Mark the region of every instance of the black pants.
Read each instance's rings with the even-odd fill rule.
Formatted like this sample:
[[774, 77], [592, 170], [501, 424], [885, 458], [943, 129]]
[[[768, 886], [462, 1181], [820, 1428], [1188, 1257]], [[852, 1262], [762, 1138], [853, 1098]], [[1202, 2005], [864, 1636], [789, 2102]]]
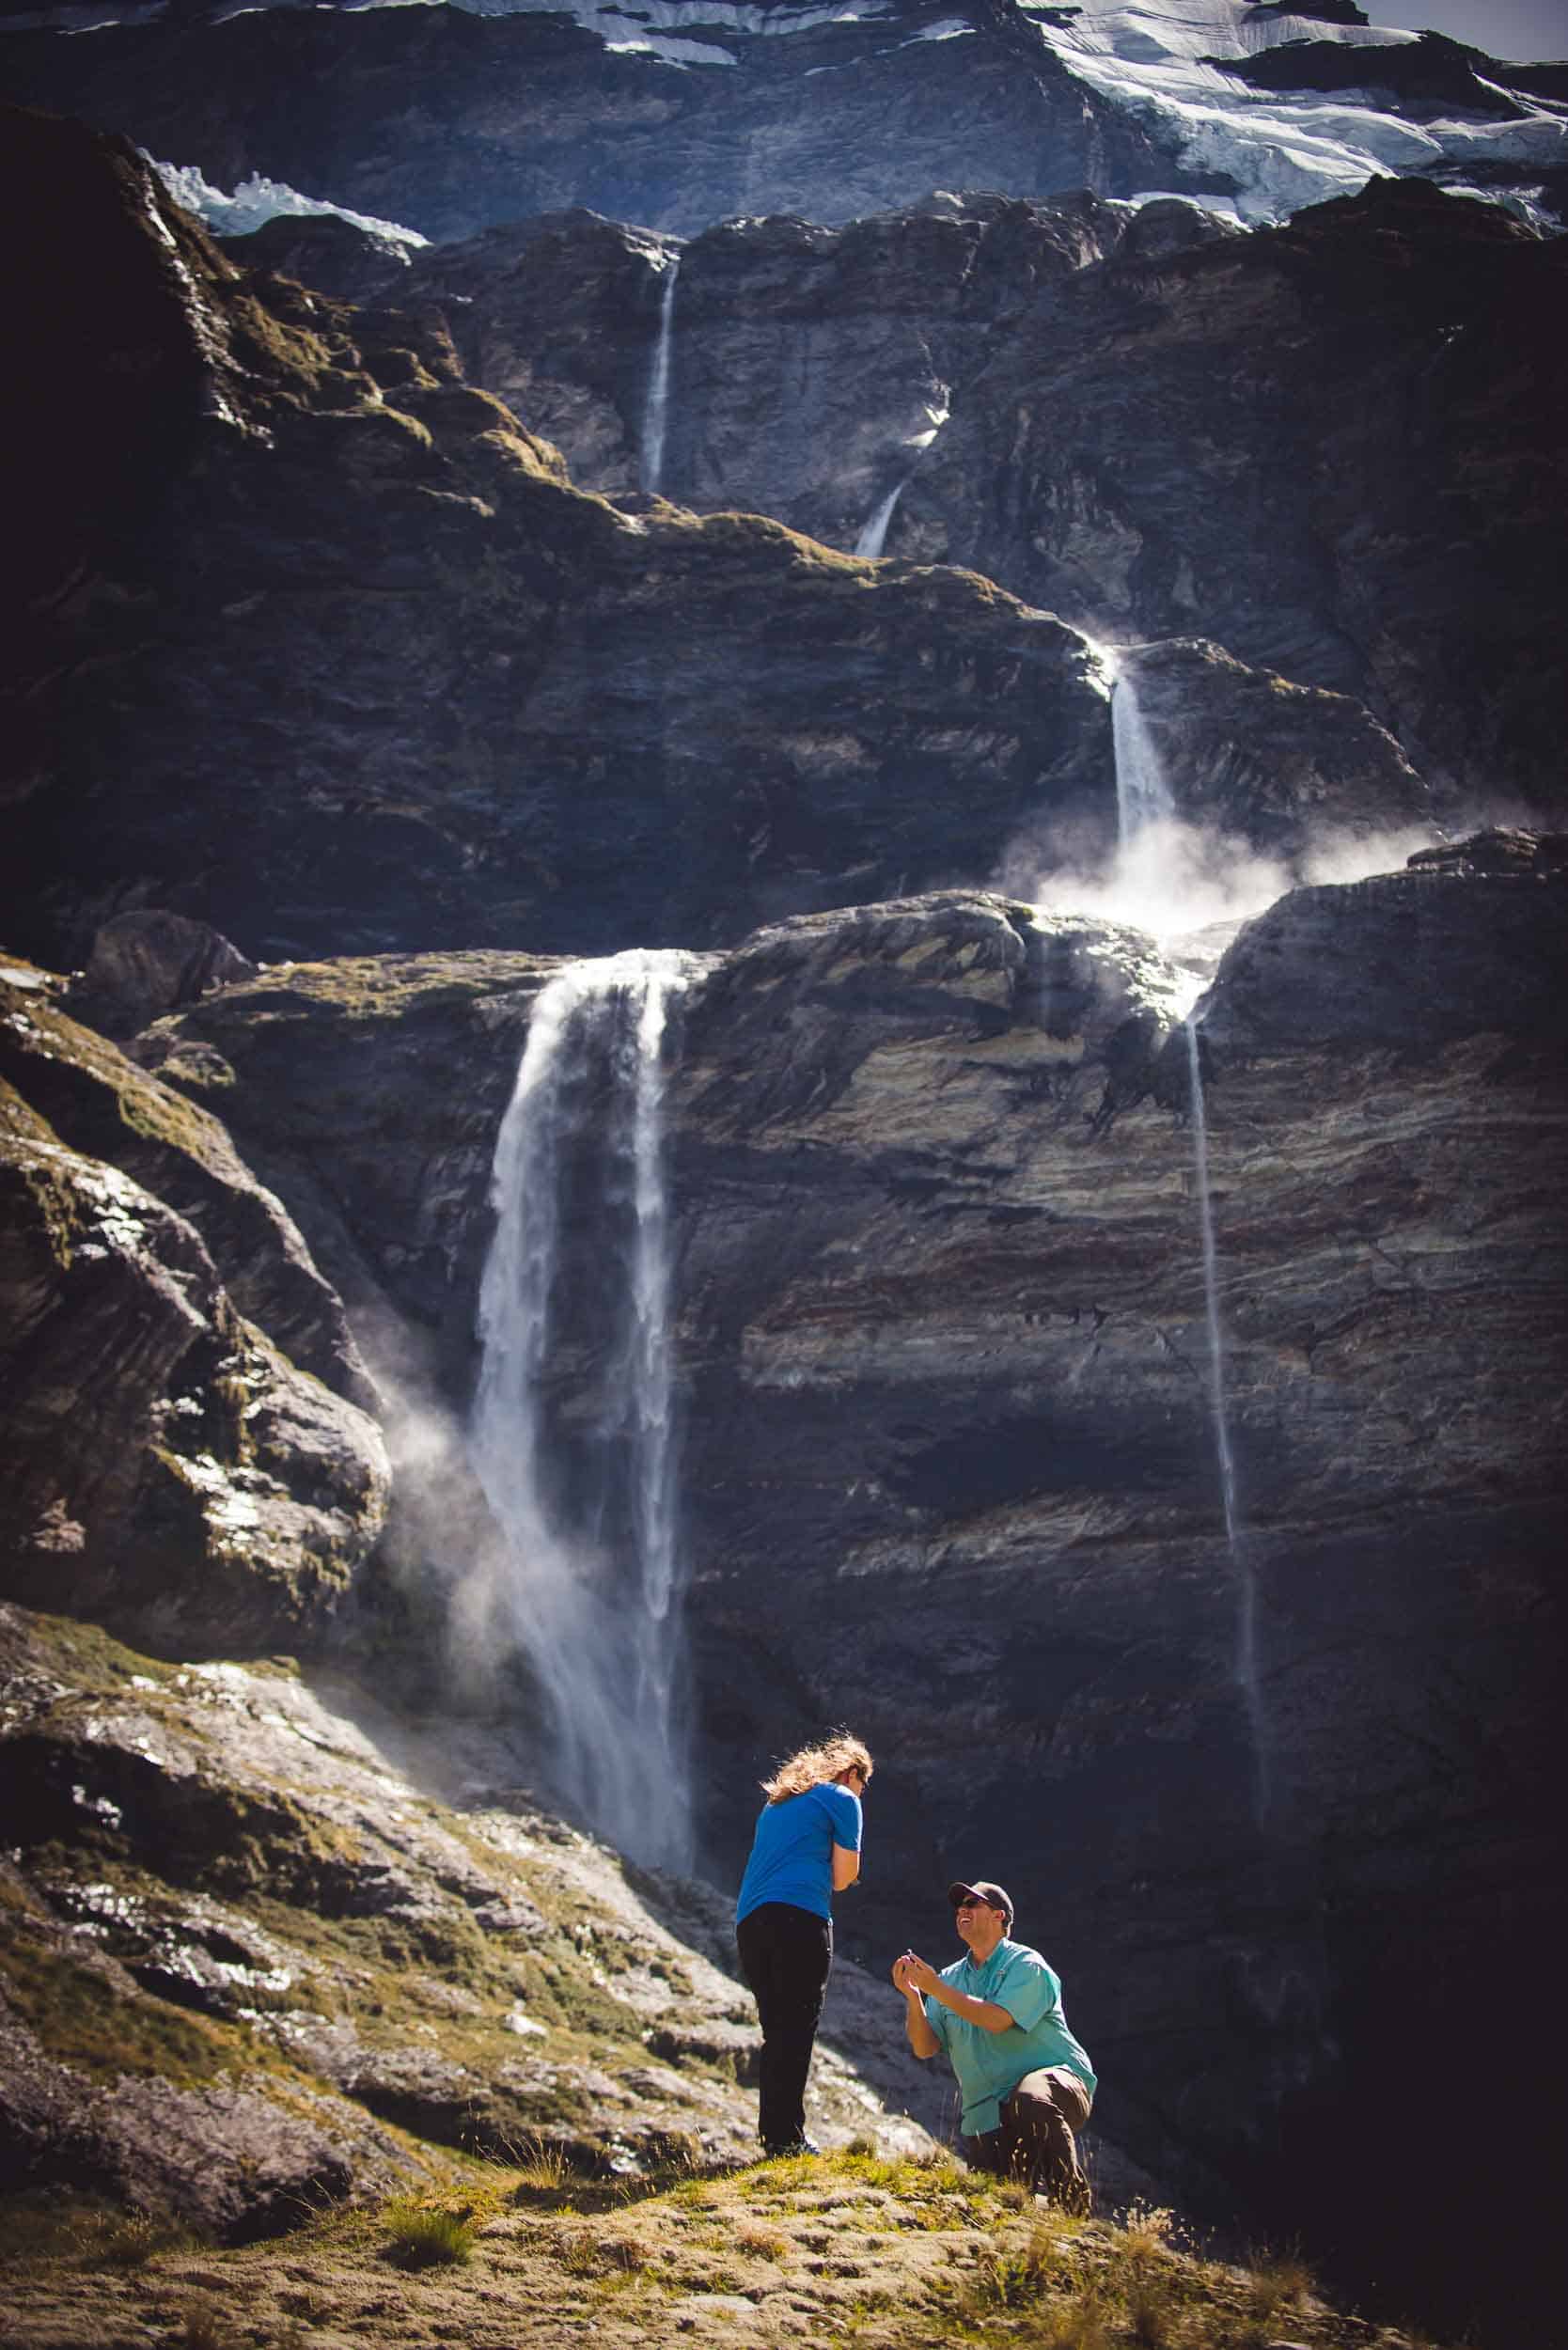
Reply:
[[759, 2135], [765, 2150], [775, 2153], [799, 2140], [805, 2132], [804, 2096], [811, 2055], [832, 1961], [832, 1921], [788, 1904], [773, 1903], [751, 1911], [736, 1927], [740, 1966], [757, 2002], [763, 2039], [760, 2071]]

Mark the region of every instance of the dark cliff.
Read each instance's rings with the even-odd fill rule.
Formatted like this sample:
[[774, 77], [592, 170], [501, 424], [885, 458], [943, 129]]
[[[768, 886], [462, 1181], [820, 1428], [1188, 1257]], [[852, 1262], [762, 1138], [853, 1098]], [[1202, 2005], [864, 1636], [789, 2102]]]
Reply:
[[[1429, 2050], [1457, 2005], [1539, 2015], [1559, 1918], [1550, 1783], [1561, 1643], [1564, 1094], [1554, 1017], [1563, 980], [1561, 863], [1526, 845], [1513, 860], [1450, 860], [1355, 886], [1298, 892], [1245, 932], [1222, 965], [1200, 1027], [1229, 1414], [1237, 1465], [1242, 1547], [1228, 1543], [1215, 1458], [1189, 1073], [1168, 970], [1138, 934], [980, 895], [940, 897], [787, 922], [717, 960], [688, 1002], [674, 1104], [684, 1510], [713, 1853], [739, 1865], [756, 1770], [826, 1708], [862, 1724], [879, 1757], [876, 1864], [844, 1932], [875, 1963], [951, 1872], [1009, 1865], [1074, 1993], [1073, 2013], [1105, 2071], [1105, 2131], [1206, 2206], [1298, 2225], [1389, 2290], [1478, 2307], [1477, 2231], [1528, 2274], [1535, 2207], [1518, 2181], [1454, 2174]], [[521, 973], [479, 957], [440, 976], [388, 963], [372, 996], [345, 997], [329, 966], [226, 991], [149, 1037], [166, 1078], [209, 1097], [216, 1072], [237, 1131], [325, 1185], [387, 1300], [448, 1342], [448, 1375], [461, 1393], [493, 1133], [526, 1013]], [[409, 1099], [384, 1056], [411, 1020], [464, 1106], [462, 1143], [442, 1099], [378, 1162], [377, 1125]], [[567, 1329], [557, 1350], [551, 1412], [580, 1425], [597, 1371]], [[1395, 2133], [1416, 2228], [1406, 2236], [1374, 2189]], [[290, 1070], [288, 1133], [270, 1105]], [[1244, 1604], [1255, 1653], [1240, 1670]]]
[[[949, 1873], [984, 1869], [1068, 1977], [1075, 2022], [1102, 2065], [1099, 2121], [1197, 2208], [1300, 2233], [1358, 2282], [1458, 2324], [1556, 2295], [1533, 2167], [1456, 2162], [1450, 2082], [1432, 2063], [1462, 2018], [1502, 2018], [1526, 2048], [1545, 2039], [1560, 1925], [1559, 1841], [1564, 1089], [1562, 846], [1521, 834], [1442, 851], [1351, 886], [1293, 889], [1235, 941], [1198, 1025], [1234, 1530], [1219, 1469], [1184, 975], [1144, 932], [985, 886], [1043, 824], [1072, 830], [1093, 861], [1116, 821], [1111, 711], [1094, 650], [1066, 622], [1159, 641], [1123, 655], [1185, 811], [1305, 867], [1320, 822], [1360, 838], [1469, 799], [1560, 797], [1561, 415], [1549, 394], [1562, 249], [1466, 203], [1408, 185], [1243, 239], [1184, 206], [940, 198], [844, 229], [770, 220], [694, 238], [669, 448], [680, 494], [717, 511], [637, 494], [638, 402], [668, 238], [579, 217], [536, 221], [399, 270], [396, 292], [334, 235], [337, 296], [220, 248], [170, 202], [133, 149], [76, 126], [19, 116], [4, 150], [41, 231], [13, 254], [8, 823], [3, 1071], [7, 2178], [85, 2179], [118, 2194], [172, 2113], [168, 2190], [247, 2226], [251, 2109], [212, 2077], [259, 2046], [308, 2076], [255, 2208], [387, 2178], [402, 2158], [380, 2124], [459, 2140], [477, 2114], [490, 2143], [548, 2124], [606, 2161], [686, 2126], [709, 2153], [733, 2148], [748, 2057], [720, 1979], [688, 2029], [673, 1952], [641, 1903], [722, 1957], [722, 1904], [680, 1888], [608, 1888], [530, 1789], [549, 1782], [526, 1675], [452, 1669], [475, 1556], [494, 1542], [463, 1453], [496, 1134], [552, 958], [653, 940], [706, 950], [667, 1055], [683, 1555], [704, 1856], [731, 1880], [746, 1831], [747, 1787], [798, 1734], [850, 1717], [877, 1751], [872, 1866], [842, 1923], [850, 1950], [884, 1971]], [[175, 2098], [51, 2069], [82, 2057], [39, 1985], [93, 1959], [145, 2073], [171, 1980], [212, 2028]], [[354, 1720], [394, 1749], [407, 1731], [356, 1699], [280, 1696], [214, 1658], [299, 1654], [438, 1709], [410, 1767], [426, 1794], [366, 1759]], [[582, 1316], [557, 1331], [543, 1408], [564, 1456], [596, 1433], [602, 1365]], [[892, 524], [897, 560], [859, 561], [791, 523], [842, 534], [890, 460], [930, 431]], [[243, 42], [423, 41], [502, 36], [480, 19], [352, 33], [305, 12], [213, 29]], [[603, 1288], [602, 1246], [586, 1210], [569, 1220], [566, 1287]], [[1513, 2071], [1490, 2126], [1531, 2143], [1534, 2083]], [[136, 1658], [32, 1611], [104, 1622], [152, 1652]], [[868, 2092], [831, 2076], [836, 2127]]]
[[[109, 364], [51, 301], [33, 307], [24, 406], [34, 565], [17, 582], [32, 608], [11, 667], [12, 942], [49, 960], [80, 960], [107, 915], [149, 903], [202, 917], [259, 958], [472, 941], [588, 952], [631, 938], [706, 944], [774, 915], [983, 872], [1024, 822], [1048, 807], [1108, 826], [1112, 803], [1109, 720], [1079, 638], [973, 575], [913, 566], [879, 572], [758, 517], [620, 512], [570, 486], [559, 456], [463, 375], [441, 327], [400, 312], [352, 311], [287, 281], [237, 273], [123, 146], [24, 116], [5, 151], [34, 201], [78, 179], [95, 192], [126, 251], [94, 240], [83, 203], [52, 210], [54, 263], [78, 285], [97, 331], [148, 355], [94, 446], [117, 497], [75, 500], [85, 403], [101, 396]], [[97, 313], [91, 290], [110, 272], [129, 324]]]
[[[186, 20], [103, 29], [87, 47], [49, 33], [5, 36], [11, 94], [126, 133], [158, 156], [198, 166], [225, 188], [257, 173], [444, 240], [470, 235], [495, 223], [574, 204], [682, 234], [738, 213], [793, 212], [834, 222], [916, 199], [933, 185], [991, 185], [1036, 196], [1080, 183], [1122, 190], [1189, 183], [1169, 144], [1072, 79], [1017, 10], [996, 0], [914, 0], [870, 34], [853, 17], [768, 35], [676, 40], [670, 56], [608, 41], [565, 14], [475, 15], [457, 8], [266, 9], [214, 25]], [[955, 67], [951, 41], [924, 36], [961, 18], [971, 27]]]

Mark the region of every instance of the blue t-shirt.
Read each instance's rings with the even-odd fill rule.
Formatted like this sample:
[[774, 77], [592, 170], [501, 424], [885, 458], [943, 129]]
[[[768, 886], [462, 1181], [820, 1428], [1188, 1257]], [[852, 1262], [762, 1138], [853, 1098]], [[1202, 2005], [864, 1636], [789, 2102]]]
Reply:
[[1000, 2126], [999, 2103], [1030, 2071], [1065, 2065], [1079, 2076], [1092, 2098], [1097, 2077], [1083, 2048], [1069, 2030], [1061, 2006], [1059, 1978], [1037, 1951], [1005, 1937], [981, 1966], [967, 1956], [941, 1970], [941, 1980], [972, 1998], [1004, 2007], [1015, 2018], [1012, 2027], [995, 2032], [952, 2013], [929, 1994], [923, 2002], [928, 2021], [949, 2057], [962, 2096], [961, 2134], [979, 2136]]
[[798, 1794], [766, 1805], [761, 1812], [737, 1901], [736, 1924], [763, 1904], [784, 1903], [824, 1918], [831, 1918], [831, 1851], [834, 1844], [858, 1853], [861, 1844], [862, 1814], [859, 1799], [845, 1787], [835, 1781], [819, 1783]]

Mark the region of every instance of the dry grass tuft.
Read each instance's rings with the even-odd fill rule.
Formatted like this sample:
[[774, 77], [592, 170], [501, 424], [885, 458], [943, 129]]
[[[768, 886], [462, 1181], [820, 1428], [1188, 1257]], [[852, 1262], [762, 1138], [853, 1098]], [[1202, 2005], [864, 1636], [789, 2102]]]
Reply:
[[1312, 2295], [1314, 2280], [1309, 2265], [1294, 2250], [1282, 2254], [1254, 2254], [1250, 2263], [1249, 2299], [1254, 2313], [1261, 2319], [1267, 2319], [1282, 2310], [1302, 2308]]
[[518, 2150], [515, 2164], [514, 2200], [521, 2201], [530, 2196], [559, 2193], [572, 2175], [571, 2163], [561, 2148], [543, 2138], [536, 2138]]
[[235, 2338], [230, 2331], [217, 2304], [206, 2296], [196, 2296], [186, 2302], [177, 2314], [177, 2329], [171, 2338], [178, 2350], [235, 2350]]
[[758, 2219], [743, 2218], [733, 2229], [733, 2242], [741, 2249], [760, 2258], [776, 2261], [785, 2257], [789, 2250], [789, 2239], [776, 2228]]
[[412, 2269], [465, 2263], [470, 2259], [476, 2235], [468, 2211], [423, 2206], [407, 2200], [389, 2205], [384, 2216], [390, 2237], [389, 2255], [399, 2264]]

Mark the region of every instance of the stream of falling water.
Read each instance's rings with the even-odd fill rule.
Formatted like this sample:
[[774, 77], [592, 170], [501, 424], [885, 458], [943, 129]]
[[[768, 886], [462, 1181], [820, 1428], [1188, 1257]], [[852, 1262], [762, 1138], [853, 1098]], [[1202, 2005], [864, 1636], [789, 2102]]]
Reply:
[[675, 298], [680, 267], [680, 254], [670, 255], [664, 264], [658, 331], [646, 406], [643, 435], [642, 487], [649, 494], [658, 494], [662, 485], [666, 432]]
[[1112, 682], [1111, 707], [1120, 846], [1124, 852], [1146, 825], [1175, 817], [1175, 805], [1161, 760], [1141, 710], [1133, 679], [1120, 671]]
[[891, 518], [908, 480], [901, 480], [878, 507], [858, 536], [853, 552], [858, 557], [876, 560], [882, 556]]
[[[469, 1441], [477, 1472], [507, 1545], [510, 1624], [544, 1695], [552, 1765], [563, 1792], [618, 1848], [642, 1861], [685, 1871], [692, 1861], [691, 1777], [681, 1687], [684, 1646], [674, 1424], [670, 1219], [664, 1142], [665, 1048], [668, 1011], [698, 966], [680, 952], [635, 950], [562, 970], [540, 992], [494, 1162], [491, 1196], [497, 1221], [479, 1292], [481, 1366]], [[576, 1447], [594, 1465], [574, 1494], [564, 1494], [545, 1414], [550, 1371], [574, 1340], [565, 1285], [584, 1266], [602, 1287], [608, 1329], [591, 1427]]]
[[1254, 1816], [1261, 1826], [1267, 1815], [1270, 1800], [1267, 1726], [1258, 1666], [1256, 1614], [1256, 1582], [1239, 1513], [1234, 1456], [1228, 1410], [1216, 1248], [1210, 1183], [1207, 1124], [1198, 1026], [1191, 1016], [1184, 1024], [1188, 1059], [1196, 1184], [1200, 1219], [1207, 1332], [1211, 1416], [1228, 1547], [1235, 1584], [1236, 1623], [1233, 1667], [1246, 1712], [1252, 1752]]

